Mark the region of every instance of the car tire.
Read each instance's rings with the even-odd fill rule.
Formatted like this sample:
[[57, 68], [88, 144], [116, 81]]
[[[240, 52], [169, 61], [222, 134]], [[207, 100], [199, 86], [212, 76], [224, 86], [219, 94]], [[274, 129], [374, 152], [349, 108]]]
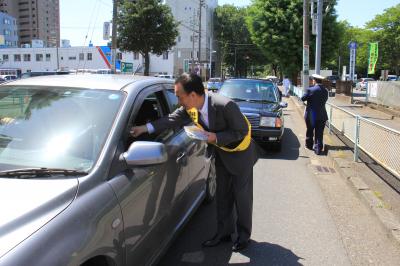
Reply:
[[205, 204], [209, 204], [214, 201], [216, 194], [216, 189], [217, 185], [216, 178], [215, 159], [214, 156], [211, 160], [211, 163], [208, 175], [206, 182], [206, 195], [204, 200]]

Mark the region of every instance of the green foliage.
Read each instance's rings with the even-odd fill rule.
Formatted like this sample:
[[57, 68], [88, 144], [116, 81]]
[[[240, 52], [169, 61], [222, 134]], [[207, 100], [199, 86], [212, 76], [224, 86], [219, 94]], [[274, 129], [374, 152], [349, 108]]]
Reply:
[[[303, 1], [299, 0], [254, 0], [249, 12], [247, 19], [247, 24], [250, 31], [252, 40], [263, 50], [269, 63], [277, 64], [287, 74], [295, 78], [300, 70], [301, 72], [302, 64], [303, 30]], [[322, 56], [322, 68], [332, 64], [337, 55], [339, 43], [337, 41], [340, 31], [335, 8], [336, 1], [330, 1], [331, 9], [325, 14], [323, 19]], [[310, 66], [314, 61], [315, 41], [315, 37], [310, 37]]]
[[400, 4], [396, 5], [396, 6], [386, 9], [384, 13], [376, 16], [373, 20], [367, 23], [367, 28], [373, 31], [372, 35], [375, 40], [379, 42], [379, 53], [378, 68], [383, 69], [388, 69], [395, 72], [398, 76], [400, 69]]
[[[250, 64], [254, 65], [265, 64], [265, 61], [263, 55], [255, 45], [237, 45], [240, 44], [253, 44], [250, 37], [250, 34], [247, 28], [245, 21], [247, 14], [247, 8], [240, 8], [233, 5], [224, 5], [216, 8], [214, 16], [214, 20], [215, 24], [214, 29], [214, 34], [219, 43], [222, 58], [225, 65], [230, 71], [230, 75], [241, 76], [245, 76]], [[234, 71], [235, 61], [235, 49], [236, 51], [236, 71]]]
[[150, 59], [149, 54], [152, 53], [160, 55], [164, 52], [168, 51], [171, 47], [175, 45], [175, 41], [178, 35], [178, 26], [173, 17], [170, 8], [166, 5], [162, 4], [160, 0], [136, 0], [135, 2], [127, 1], [123, 1], [118, 16], [118, 45], [121, 50], [141, 53], [145, 59], [145, 75], [149, 74]]

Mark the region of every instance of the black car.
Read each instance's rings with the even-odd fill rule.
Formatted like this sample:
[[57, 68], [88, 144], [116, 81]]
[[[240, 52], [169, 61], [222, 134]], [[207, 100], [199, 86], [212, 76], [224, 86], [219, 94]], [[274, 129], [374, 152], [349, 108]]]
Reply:
[[281, 100], [278, 87], [272, 82], [267, 80], [253, 79], [231, 79], [225, 81], [220, 90], [219, 93], [234, 100], [239, 106], [242, 112], [248, 119], [252, 127], [252, 138], [258, 142], [267, 143], [273, 143], [276, 150], [280, 150], [281, 146], [281, 142], [284, 130], [284, 125], [283, 108], [287, 108], [287, 103], [279, 101]]

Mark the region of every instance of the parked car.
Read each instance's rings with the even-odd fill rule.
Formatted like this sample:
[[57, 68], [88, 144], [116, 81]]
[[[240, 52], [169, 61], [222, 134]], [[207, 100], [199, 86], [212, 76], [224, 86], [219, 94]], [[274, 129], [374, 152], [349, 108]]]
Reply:
[[207, 83], [207, 89], [211, 91], [218, 91], [221, 87], [223, 83], [223, 79], [218, 77], [214, 77], [216, 78], [210, 78]]
[[242, 112], [248, 119], [252, 127], [252, 137], [257, 141], [264, 143], [273, 143], [275, 150], [280, 150], [282, 137], [284, 132], [284, 123], [283, 108], [287, 108], [287, 103], [281, 102], [278, 88], [272, 81], [257, 79], [231, 79], [226, 81], [225, 81], [220, 90], [219, 93], [234, 100], [239, 106]]
[[376, 81], [372, 78], [361, 78], [361, 80], [360, 78], [356, 84], [356, 88], [360, 90], [366, 90], [367, 83], [371, 81]]
[[336, 87], [336, 83], [338, 79], [339, 81], [339, 76], [335, 75], [331, 75], [333, 76], [327, 76], [326, 79], [330, 81], [332, 87]]
[[[214, 160], [206, 154], [206, 144], [188, 137], [182, 128], [170, 128], [158, 134], [143, 135], [135, 140], [128, 134], [132, 126], [152, 121], [173, 111], [177, 106], [177, 100], [173, 92], [173, 81], [149, 77], [136, 77], [120, 75], [90, 75], [86, 74], [38, 77], [20, 80], [0, 86], [1, 96], [0, 107], [0, 141], [1, 145], [0, 162], [0, 265], [152, 265], [203, 200], [214, 199], [216, 186]], [[13, 102], [15, 95], [23, 100]]]
[[6, 81], [11, 81], [16, 80], [19, 78], [15, 75], [4, 75], [0, 76], [0, 78]]

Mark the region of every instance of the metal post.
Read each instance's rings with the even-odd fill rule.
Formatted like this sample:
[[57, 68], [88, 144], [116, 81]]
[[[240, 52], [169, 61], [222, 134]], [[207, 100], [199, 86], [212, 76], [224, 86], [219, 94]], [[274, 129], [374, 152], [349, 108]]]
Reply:
[[332, 125], [333, 111], [332, 112], [333, 108], [331, 104], [330, 108], [329, 119], [329, 134], [332, 134]]
[[356, 135], [355, 133], [354, 148], [354, 161], [357, 162], [358, 162], [359, 150], [359, 142], [360, 124], [360, 116], [357, 115], [356, 118], [356, 124], [355, 129]]
[[114, 74], [116, 73], [116, 58], [117, 40], [117, 8], [118, 0], [113, 0], [113, 9], [112, 28], [112, 61], [111, 71], [113, 75]]
[[316, 74], [320, 74], [321, 62], [321, 53], [322, 33], [322, 25], [323, 17], [322, 13], [323, 5], [323, 0], [318, 0], [317, 7], [317, 30], [316, 47], [315, 64], [315, 68]]
[[308, 6], [309, 0], [303, 0], [303, 91], [307, 90], [309, 86], [309, 20], [308, 22], [309, 16], [309, 11]]

